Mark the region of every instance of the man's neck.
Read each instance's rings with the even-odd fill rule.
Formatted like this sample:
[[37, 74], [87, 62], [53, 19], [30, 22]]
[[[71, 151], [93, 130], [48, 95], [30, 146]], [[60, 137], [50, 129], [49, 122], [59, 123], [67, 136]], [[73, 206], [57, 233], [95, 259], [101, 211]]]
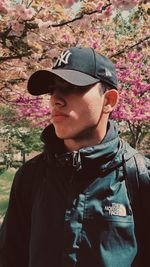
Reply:
[[88, 135], [84, 136], [84, 138], [82, 137], [78, 138], [80, 137], [73, 139], [66, 139], [64, 140], [64, 144], [66, 147], [68, 151], [77, 151], [82, 148], [92, 146], [94, 146], [100, 143], [103, 139], [106, 133], [106, 129], [105, 129], [100, 133], [94, 133], [92, 136], [91, 133], [88, 137]]

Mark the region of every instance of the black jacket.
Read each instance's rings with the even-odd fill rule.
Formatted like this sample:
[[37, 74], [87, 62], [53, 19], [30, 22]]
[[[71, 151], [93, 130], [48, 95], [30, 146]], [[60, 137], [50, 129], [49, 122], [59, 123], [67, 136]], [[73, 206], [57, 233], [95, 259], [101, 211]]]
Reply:
[[[124, 267], [148, 267], [149, 263], [144, 262], [142, 266], [137, 262], [134, 264], [138, 250], [135, 232], [135, 226], [132, 209], [129, 199], [125, 181], [122, 156], [126, 154], [126, 161], [130, 158], [137, 152], [119, 139], [115, 124], [109, 122], [107, 134], [101, 144], [71, 152], [66, 151], [62, 141], [56, 137], [53, 126], [48, 127], [43, 131], [42, 139], [45, 144], [45, 151], [29, 161], [19, 169], [14, 179], [11, 191], [8, 209], [0, 231], [0, 267], [115, 267], [119, 266]], [[149, 236], [148, 229], [145, 229], [145, 239], [148, 243]], [[149, 191], [150, 184], [148, 180], [146, 194], [149, 195]], [[150, 202], [145, 204], [146, 210], [149, 206]], [[141, 217], [141, 229], [143, 222]], [[150, 213], [149, 209], [144, 211]]]

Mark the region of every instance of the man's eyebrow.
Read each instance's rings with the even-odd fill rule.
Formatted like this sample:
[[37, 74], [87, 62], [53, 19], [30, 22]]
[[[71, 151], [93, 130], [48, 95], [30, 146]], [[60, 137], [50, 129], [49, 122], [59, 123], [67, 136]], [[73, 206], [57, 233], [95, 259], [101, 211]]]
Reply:
[[70, 86], [72, 85], [68, 83], [63, 81], [55, 81], [51, 84], [54, 86]]

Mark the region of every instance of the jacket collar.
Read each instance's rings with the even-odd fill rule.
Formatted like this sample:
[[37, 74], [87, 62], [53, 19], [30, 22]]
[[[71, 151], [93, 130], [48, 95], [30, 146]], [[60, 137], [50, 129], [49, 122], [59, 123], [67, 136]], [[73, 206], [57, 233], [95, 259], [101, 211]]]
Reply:
[[[44, 143], [45, 144], [45, 148], [51, 151], [51, 153], [57, 153], [61, 154], [62, 153], [67, 152], [66, 148], [65, 148], [63, 140], [57, 137], [55, 133], [55, 130], [52, 124], [50, 125], [48, 125], [44, 130], [41, 135], [41, 139]], [[107, 130], [106, 134], [104, 138], [100, 144], [97, 145], [104, 144], [118, 137], [118, 131], [116, 123], [114, 121], [110, 120], [108, 123]], [[88, 147], [87, 148], [81, 149], [79, 149], [85, 151], [85, 150], [89, 151], [89, 148], [91, 149], [91, 147]]]
[[101, 143], [94, 146], [87, 147], [83, 148], [78, 151], [67, 152], [66, 148], [65, 148], [63, 140], [59, 139], [56, 135], [53, 125], [49, 125], [49, 126], [45, 128], [42, 134], [41, 139], [45, 144], [45, 149], [46, 153], [51, 154], [56, 161], [63, 167], [67, 166], [71, 166], [77, 169], [85, 168], [85, 166], [89, 168], [93, 168], [97, 166], [101, 166], [101, 169], [106, 169], [111, 168], [119, 164], [121, 160], [120, 149], [119, 150], [120, 145], [120, 141], [116, 124], [110, 120], [108, 123], [107, 132], [104, 138]]

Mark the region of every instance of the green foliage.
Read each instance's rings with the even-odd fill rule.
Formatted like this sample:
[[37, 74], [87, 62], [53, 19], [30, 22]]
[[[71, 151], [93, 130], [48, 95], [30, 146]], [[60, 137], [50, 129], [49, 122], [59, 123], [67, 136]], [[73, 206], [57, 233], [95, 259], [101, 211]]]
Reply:
[[18, 161], [13, 161], [12, 163], [12, 167], [17, 168], [21, 167], [22, 166], [22, 162]]
[[4, 165], [0, 165], [0, 176], [6, 169], [6, 165], [2, 164]]
[[5, 171], [5, 172], [2, 173], [4, 174], [0, 174], [0, 218], [5, 214], [8, 204], [10, 190], [12, 183], [14, 175], [15, 174], [9, 171]]
[[42, 129], [40, 128], [32, 128], [30, 125], [29, 121], [25, 118], [19, 118], [18, 120], [17, 114], [12, 106], [4, 105], [6, 106], [1, 107], [1, 116], [3, 120], [0, 135], [1, 141], [5, 143], [4, 154], [9, 153], [13, 159], [13, 153], [14, 155], [17, 151], [21, 151], [21, 153], [24, 163], [26, 154], [28, 154], [33, 151], [41, 151], [43, 145], [40, 139], [40, 137]]

